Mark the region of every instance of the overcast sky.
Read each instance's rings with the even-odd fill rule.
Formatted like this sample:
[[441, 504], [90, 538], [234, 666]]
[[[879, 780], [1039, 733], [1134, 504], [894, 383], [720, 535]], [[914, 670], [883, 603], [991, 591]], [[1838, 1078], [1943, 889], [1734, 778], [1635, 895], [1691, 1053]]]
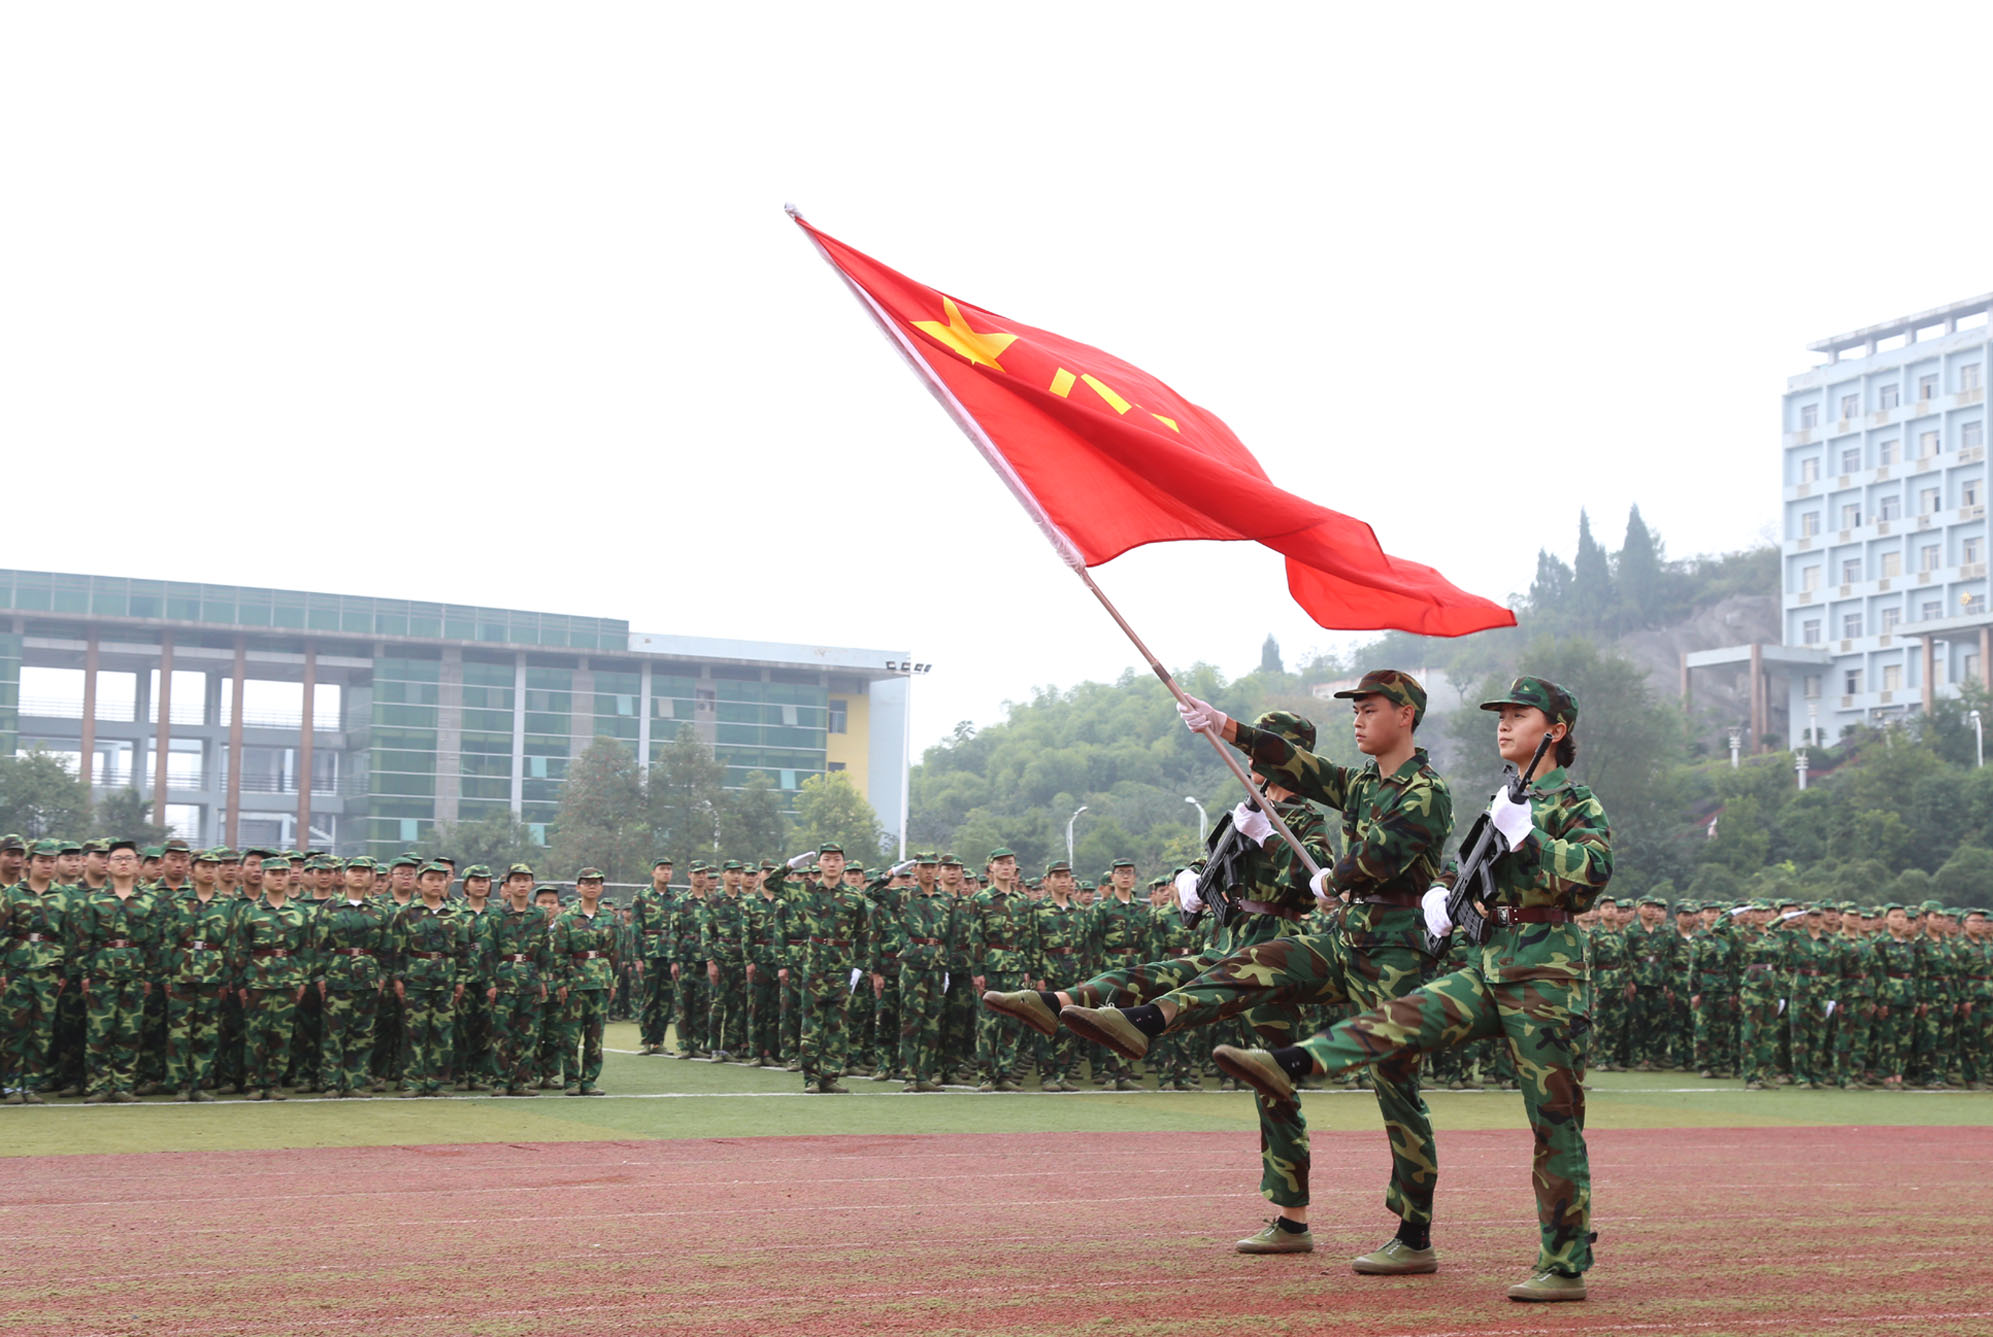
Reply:
[[[28, 501], [0, 537], [6, 565], [456, 601], [626, 618], [639, 631], [910, 649], [937, 667], [915, 692], [917, 743], [1049, 684], [1116, 676], [1135, 655], [781, 210], [791, 200], [818, 226], [925, 283], [1136, 362], [1227, 421], [1281, 486], [1370, 521], [1385, 546], [1498, 600], [1528, 585], [1539, 545], [1569, 553], [1581, 506], [1612, 548], [1635, 501], [1675, 555], [1748, 546], [1777, 522], [1778, 396], [1814, 339], [1989, 290], [1985, 5], [1604, 6], [816, 5], [392, 5], [9, 6], [0, 17], [0, 97], [8, 194], [0, 328], [7, 491]], [[1148, 547], [1096, 573], [1164, 661], [1249, 671], [1269, 630], [1294, 659], [1359, 638], [1320, 629], [1286, 599], [1278, 556], [1249, 544]]]

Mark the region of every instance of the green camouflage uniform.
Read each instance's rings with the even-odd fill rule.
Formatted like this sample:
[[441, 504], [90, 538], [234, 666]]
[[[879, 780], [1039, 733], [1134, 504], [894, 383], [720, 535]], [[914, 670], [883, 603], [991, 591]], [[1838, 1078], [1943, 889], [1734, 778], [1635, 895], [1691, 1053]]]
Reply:
[[781, 985], [778, 1056], [787, 1070], [800, 1071], [800, 1038], [804, 1011], [805, 965], [809, 943], [809, 924], [799, 905], [802, 888], [798, 883], [779, 883], [780, 870], [771, 872], [766, 886], [777, 887], [777, 898], [783, 903], [784, 959], [788, 967], [788, 980]]
[[1594, 1005], [1596, 1009], [1591, 1044], [1592, 1066], [1601, 1071], [1612, 1071], [1629, 1065], [1627, 1050], [1627, 1009], [1624, 992], [1627, 981], [1628, 959], [1623, 929], [1600, 926], [1590, 937], [1594, 973]]
[[[1151, 957], [1151, 913], [1147, 904], [1132, 897], [1124, 903], [1110, 885], [1092, 907], [1094, 931], [1092, 943], [1097, 969], [1110, 973], [1140, 963]], [[1118, 1083], [1132, 1081], [1130, 1062], [1104, 1047], [1097, 1047], [1096, 1061], [1104, 1063], [1107, 1071]]]
[[158, 938], [156, 904], [151, 894], [136, 888], [122, 899], [107, 886], [78, 895], [63, 917], [68, 936], [67, 949], [81, 965], [86, 996], [86, 1083], [92, 1095], [133, 1094], [145, 1000], [157, 971]]
[[1633, 987], [1633, 996], [1627, 1000], [1628, 1057], [1634, 1067], [1645, 1069], [1667, 1067], [1669, 1056], [1667, 1046], [1670, 1001], [1682, 940], [1671, 924], [1665, 921], [1650, 930], [1637, 919], [1627, 927], [1623, 940], [1628, 963], [1628, 979]]
[[[723, 890], [707, 899], [702, 923], [700, 950], [706, 964], [700, 969], [710, 988], [707, 1031], [713, 1051], [743, 1056], [747, 1051], [746, 993], [742, 945], [745, 907], [741, 896]], [[717, 965], [717, 982], [706, 970]]]
[[[1612, 860], [1608, 819], [1598, 800], [1559, 767], [1540, 777], [1527, 792], [1534, 828], [1517, 849], [1497, 859], [1492, 870], [1494, 889], [1488, 933], [1470, 965], [1303, 1042], [1303, 1046], [1327, 1072], [1498, 1034], [1506, 1036], [1520, 1077], [1525, 1110], [1534, 1138], [1533, 1178], [1540, 1221], [1537, 1270], [1578, 1276], [1591, 1266], [1590, 1173], [1584, 1137], [1585, 1105], [1574, 1049], [1589, 1019], [1577, 1012], [1585, 973], [1584, 942], [1571, 918], [1586, 909], [1610, 880]], [[1504, 925], [1498, 919], [1503, 910], [1533, 917]], [[1532, 680], [1522, 679], [1511, 690], [1511, 698], [1525, 695]]]
[[66, 987], [64, 964], [67, 938], [62, 921], [67, 898], [54, 884], [39, 894], [24, 880], [0, 892], [0, 972], [7, 984], [0, 996], [0, 1084], [17, 1092], [37, 1092], [49, 1085], [49, 1061], [59, 996]]
[[674, 950], [672, 919], [680, 896], [674, 891], [646, 887], [639, 890], [634, 900], [632, 921], [636, 956], [645, 966], [638, 1014], [640, 1044], [661, 1049], [674, 1010], [675, 996], [670, 966]]
[[1795, 1082], [1806, 1085], [1829, 1085], [1834, 1079], [1832, 1052], [1829, 1042], [1830, 1000], [1838, 1007], [1841, 953], [1838, 941], [1824, 933], [1817, 937], [1803, 931], [1794, 937], [1790, 954], [1792, 980], [1788, 1008]]
[[1916, 936], [1898, 940], [1885, 931], [1873, 939], [1874, 948], [1877, 1015], [1874, 1030], [1876, 1069], [1886, 1079], [1901, 1083], [1908, 1070], [1913, 1051], [1917, 1018], [1919, 951]]
[[376, 898], [364, 897], [355, 903], [342, 894], [320, 906], [311, 925], [316, 984], [324, 989], [323, 1007], [324, 1033], [320, 1056], [319, 1083], [325, 1090], [339, 1094], [363, 1091], [368, 1085], [381, 996], [389, 976], [389, 916]]
[[853, 988], [849, 978], [860, 962], [871, 959], [868, 935], [869, 905], [864, 896], [852, 887], [808, 885], [792, 897], [809, 930], [804, 963], [806, 994], [799, 1046], [804, 1085], [833, 1083], [844, 1073], [850, 1047], [845, 1024]]
[[1729, 1077], [1737, 1072], [1736, 1042], [1743, 944], [1737, 934], [1733, 917], [1724, 913], [1713, 927], [1694, 938], [1690, 956], [1692, 999], [1696, 999], [1694, 1060], [1699, 1071]]
[[742, 1056], [770, 1066], [780, 1062], [780, 1013], [782, 984], [780, 974], [787, 966], [788, 902], [764, 888], [744, 901], [742, 920], [742, 951], [752, 978], [746, 982], [747, 1004], [747, 1044]]
[[451, 1083], [454, 1052], [454, 1004], [470, 977], [471, 930], [469, 914], [445, 899], [433, 910], [419, 897], [397, 913], [388, 926], [388, 949], [394, 979], [402, 988], [406, 1062], [402, 1081], [419, 1095], [436, 1095]]
[[496, 1075], [507, 1094], [518, 1095], [533, 1090], [541, 1017], [554, 1003], [549, 994], [562, 973], [556, 971], [551, 949], [551, 928], [542, 910], [530, 903], [519, 911], [503, 905], [488, 921], [486, 946], [492, 980], [498, 991], [491, 1011]]
[[[988, 991], [1011, 992], [1030, 988], [1034, 980], [1043, 978], [1044, 962], [1037, 935], [1037, 919], [1029, 895], [1020, 888], [1007, 893], [994, 884], [970, 897], [966, 915], [970, 958]], [[977, 1070], [984, 1084], [1018, 1080], [1022, 1074], [1024, 1032], [1020, 1022], [986, 1009], [978, 1019]]]
[[[1236, 744], [1253, 758], [1256, 770], [1286, 788], [1342, 812], [1343, 854], [1332, 862], [1312, 810], [1297, 823], [1282, 805], [1282, 815], [1321, 865], [1331, 868], [1330, 887], [1348, 902], [1335, 932], [1256, 944], [1227, 958], [1164, 998], [1177, 1010], [1167, 1030], [1178, 1032], [1253, 1008], [1318, 1004], [1375, 1009], [1420, 987], [1431, 965], [1419, 899], [1440, 878], [1443, 846], [1452, 826], [1451, 795], [1422, 748], [1387, 777], [1372, 763], [1357, 771], [1321, 759], [1277, 734], [1239, 725]], [[1430, 1117], [1419, 1087], [1419, 1054], [1409, 1050], [1375, 1066], [1372, 1081], [1394, 1162], [1385, 1205], [1403, 1220], [1419, 1225], [1430, 1221], [1437, 1166]], [[1308, 1202], [1309, 1146], [1299, 1104], [1260, 1097], [1264, 1194], [1279, 1206], [1302, 1206]], [[1313, 903], [1306, 872], [1282, 841], [1273, 850], [1266, 891], [1254, 898], [1304, 909]], [[1290, 1036], [1263, 1035], [1269, 1048], [1294, 1043]], [[1250, 1016], [1256, 1031], [1281, 1030]]]
[[228, 949], [234, 918], [242, 903], [225, 897], [219, 890], [204, 902], [192, 886], [165, 903], [161, 923], [161, 967], [167, 1002], [168, 1046], [165, 1077], [167, 1086], [185, 1096], [214, 1084], [223, 998], [229, 987]]
[[889, 1078], [898, 1071], [900, 1012], [899, 948], [895, 927], [906, 894], [879, 880], [865, 887], [869, 903], [868, 936], [873, 955], [868, 968], [882, 977], [883, 983], [875, 986], [862, 980], [849, 1003], [853, 1047], [859, 1058], [858, 1066], [869, 1067], [878, 1078]]
[[[1937, 1086], [1945, 1082], [1955, 1058], [1955, 1014], [1959, 999], [1957, 962], [1949, 939], [1932, 938], [1927, 930], [1917, 937], [1917, 1011], [1912, 1062], [1908, 1065], [1916, 1083]], [[1935, 903], [1926, 903], [1926, 913], [1932, 912]]]
[[262, 898], [244, 902], [235, 915], [229, 969], [238, 986], [247, 991], [244, 1013], [243, 1089], [273, 1091], [281, 1086], [294, 1027], [297, 998], [312, 974], [309, 913], [301, 902], [288, 897], [280, 907]]
[[1870, 1047], [1875, 1023], [1878, 990], [1876, 978], [1877, 962], [1874, 943], [1871, 939], [1844, 934], [1841, 940], [1838, 1025], [1835, 1035], [1835, 1076], [1840, 1086], [1851, 1089], [1863, 1085], [1869, 1074]]
[[[622, 943], [621, 926], [613, 909], [599, 904], [592, 917], [578, 901], [556, 916], [549, 933], [549, 949], [559, 973], [569, 992], [562, 1014], [562, 1052], [571, 1090], [594, 1092], [603, 1064], [603, 1033]], [[738, 958], [738, 935], [734, 955]]]
[[1959, 966], [1960, 1001], [1963, 1012], [1959, 1020], [1959, 1059], [1963, 1077], [1968, 1085], [1976, 1089], [1993, 1077], [1993, 938], [1974, 939], [1962, 935], [1955, 942], [1955, 958]]
[[1784, 936], [1768, 926], [1751, 930], [1743, 941], [1740, 960], [1739, 1007], [1741, 1019], [1740, 1047], [1742, 1075], [1750, 1082], [1765, 1083], [1773, 1078], [1776, 1061], [1779, 1008], [1784, 989], [1782, 972], [1786, 949]]
[[938, 885], [926, 892], [916, 886], [900, 901], [898, 913], [889, 924], [886, 938], [898, 948], [898, 1002], [900, 1027], [896, 1066], [908, 1082], [939, 1084], [943, 1076], [942, 1059], [943, 986], [947, 971], [949, 944], [954, 934], [957, 899]]
[[[1088, 956], [1091, 922], [1087, 912], [1071, 899], [1062, 905], [1050, 894], [1033, 906], [1043, 977], [1056, 989], [1056, 981], [1082, 971]], [[1039, 1050], [1040, 1085], [1067, 1084], [1077, 1074], [1078, 1038], [1063, 1027], [1056, 1036], [1044, 1040]], [[1074, 991], [1073, 996], [1077, 1002], [1081, 993]]]
[[709, 1050], [710, 994], [702, 945], [704, 920], [712, 891], [698, 897], [688, 893], [680, 898], [672, 913], [669, 935], [673, 943], [672, 960], [678, 972], [674, 981], [676, 996], [675, 1026], [680, 1059], [704, 1056]]
[[970, 939], [973, 921], [970, 907], [973, 894], [966, 889], [953, 894], [956, 906], [947, 953], [946, 978], [947, 982], [942, 1009], [942, 1067], [952, 1080], [973, 1079], [976, 1065], [978, 1016], [982, 1011], [978, 992], [972, 986], [977, 964], [972, 960]]

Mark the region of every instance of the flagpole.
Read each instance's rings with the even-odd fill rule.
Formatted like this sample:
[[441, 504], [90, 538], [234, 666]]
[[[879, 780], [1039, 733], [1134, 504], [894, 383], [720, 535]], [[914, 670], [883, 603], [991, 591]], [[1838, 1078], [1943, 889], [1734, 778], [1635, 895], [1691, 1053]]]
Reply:
[[[804, 234], [843, 281], [884, 334], [1026, 510], [1045, 537], [1120, 628], [1179, 705], [1190, 703], [1186, 694], [1092, 578], [1076, 545], [1046, 512], [973, 417], [946, 386], [934, 374], [868, 292], [847, 275], [813, 234]], [[1322, 871], [1270, 802], [1262, 808], [1276, 834], [1293, 850], [1312, 878]], [[1244, 767], [1215, 730], [1200, 730], [1237, 780], [1256, 799], [1262, 796]], [[800, 224], [804, 220], [793, 204], [785, 206], [785, 213]]]

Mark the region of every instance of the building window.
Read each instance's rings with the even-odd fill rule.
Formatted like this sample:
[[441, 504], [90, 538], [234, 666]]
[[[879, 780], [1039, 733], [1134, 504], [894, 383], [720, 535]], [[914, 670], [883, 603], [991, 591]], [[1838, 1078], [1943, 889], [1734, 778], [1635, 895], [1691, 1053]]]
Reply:
[[827, 763], [827, 770], [832, 773], [843, 772], [846, 768], [846, 763], [841, 761], [831, 761]]
[[1859, 582], [1862, 578], [1862, 561], [1858, 559], [1844, 559], [1841, 565], [1841, 583], [1845, 585], [1851, 585]]
[[1961, 560], [1963, 564], [1970, 565], [1979, 563], [1982, 559], [1982, 540], [1977, 537], [1971, 537], [1963, 540], [1961, 547]]
[[1821, 623], [1819, 619], [1808, 619], [1802, 623], [1802, 644], [1811, 645], [1820, 643], [1821, 637]]
[[1849, 695], [1859, 695], [1862, 691], [1863, 674], [1861, 668], [1847, 669], [1844, 673], [1844, 692]]
[[1983, 423], [1977, 420], [1961, 424], [1960, 431], [1960, 448], [1974, 448], [1983, 445]]
[[1964, 679], [1969, 680], [1978, 678], [1980, 674], [1978, 652], [1970, 650], [1961, 657], [1961, 674]]
[[1840, 473], [1845, 474], [1851, 474], [1859, 470], [1861, 466], [1861, 453], [1858, 447], [1843, 450], [1840, 459], [1841, 466]]
[[793, 791], [798, 788], [797, 771], [785, 769], [780, 771], [780, 788], [786, 791]]
[[1876, 516], [1879, 521], [1891, 521], [1897, 519], [1900, 512], [1900, 496], [1895, 493], [1891, 493], [1879, 499]]
[[1940, 491], [1936, 488], [1926, 488], [1919, 491], [1919, 513], [1926, 515], [1935, 514], [1939, 508]]
[[1919, 569], [1924, 572], [1934, 572], [1939, 569], [1940, 561], [1940, 550], [1937, 544], [1922, 546], [1919, 551]]
[[1816, 457], [1809, 457], [1799, 461], [1799, 481], [1805, 483], [1817, 481], [1820, 475], [1820, 460]]
[[1980, 485], [1978, 479], [1971, 479], [1964, 482], [1961, 487], [1961, 506], [1968, 507], [1978, 505], [1980, 501]]
[[833, 734], [842, 734], [847, 733], [848, 701], [841, 699], [830, 699], [828, 703], [828, 721], [827, 732]]
[[1881, 554], [1881, 576], [1885, 578], [1893, 578], [1901, 574], [1901, 553], [1896, 551], [1889, 551]]
[[1898, 442], [1892, 439], [1880, 443], [1878, 447], [1878, 464], [1885, 467], [1896, 463]]
[[1882, 671], [1882, 690], [1894, 692], [1901, 689], [1902, 683], [1902, 665], [1884, 665]]
[[1821, 568], [1817, 563], [1803, 568], [1801, 572], [1801, 589], [1808, 592], [1818, 590], [1820, 582]]
[[1880, 609], [1880, 630], [1882, 635], [1888, 635], [1894, 632], [1900, 621], [1900, 609], [1892, 606]]
[[1802, 405], [1799, 411], [1799, 429], [1804, 430], [1811, 429], [1817, 425], [1818, 415], [1818, 406], [1813, 404]]
[[1840, 402], [1840, 415], [1843, 420], [1851, 419], [1857, 416], [1859, 412], [1859, 396], [1854, 394], [1844, 394]]
[[1941, 615], [1941, 605], [1939, 601], [1924, 601], [1920, 606], [1919, 617], [1921, 621], [1937, 621]]
[[1935, 374], [1921, 375], [1918, 380], [1918, 400], [1925, 401], [1934, 399], [1937, 394], [1938, 378]]
[[1815, 674], [1805, 675], [1803, 682], [1803, 693], [1806, 699], [1816, 699], [1820, 696], [1821, 688], [1821, 675]]
[[1900, 387], [1894, 383], [1888, 383], [1878, 387], [1878, 411], [1889, 411], [1898, 407], [1900, 400]]
[[1939, 434], [1935, 431], [1926, 431], [1919, 434], [1919, 458], [1928, 458], [1936, 455], [1939, 451]]
[[1862, 615], [1858, 613], [1849, 613], [1842, 616], [1842, 638], [1847, 639], [1859, 638], [1862, 634]]
[[1850, 503], [1842, 505], [1840, 513], [1840, 528], [1844, 530], [1850, 530], [1860, 527], [1862, 522], [1859, 504]]
[[1981, 369], [1980, 364], [1975, 362], [1962, 365], [1959, 369], [1959, 387], [1961, 391], [1970, 391], [1980, 388], [1981, 380]]
[[780, 708], [780, 723], [786, 727], [796, 727], [799, 721], [798, 708], [795, 704], [782, 704]]
[[1809, 537], [1816, 536], [1819, 532], [1820, 514], [1816, 511], [1807, 511], [1800, 516], [1800, 533], [1802, 537]]

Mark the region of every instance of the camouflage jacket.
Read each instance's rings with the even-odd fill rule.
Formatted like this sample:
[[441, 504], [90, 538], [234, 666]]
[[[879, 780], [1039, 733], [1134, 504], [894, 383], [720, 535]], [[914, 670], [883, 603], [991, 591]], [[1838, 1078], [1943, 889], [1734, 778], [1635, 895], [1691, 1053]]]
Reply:
[[1036, 918], [1032, 900], [1021, 890], [1006, 893], [993, 884], [971, 896], [967, 907], [969, 955], [974, 973], [986, 975], [1021, 975], [1036, 979], [1040, 963]]
[[716, 962], [724, 967], [741, 965], [743, 961], [742, 948], [745, 907], [742, 897], [722, 892], [707, 899], [700, 934], [700, 955], [705, 961]]
[[953, 936], [957, 899], [937, 886], [930, 894], [916, 889], [901, 900], [897, 913], [889, 916], [889, 934], [898, 951], [898, 963], [901, 969], [946, 971], [949, 942]]
[[1060, 906], [1053, 897], [1049, 896], [1033, 905], [1039, 950], [1039, 963], [1034, 972], [1036, 976], [1050, 981], [1054, 988], [1088, 977], [1078, 972], [1083, 965], [1091, 926], [1085, 911], [1074, 901]]
[[1693, 941], [1690, 957], [1690, 988], [1692, 993], [1722, 996], [1734, 995], [1739, 991], [1742, 945], [1728, 916], [1723, 916], [1715, 927], [1698, 935]]
[[792, 908], [800, 911], [801, 921], [808, 929], [803, 963], [806, 974], [814, 980], [836, 977], [841, 988], [851, 969], [872, 959], [869, 937], [870, 904], [860, 890], [843, 886], [829, 887], [805, 884], [801, 890], [793, 893]]
[[312, 974], [310, 915], [301, 902], [287, 898], [281, 907], [262, 899], [240, 901], [234, 919], [229, 971], [237, 987], [255, 990], [294, 989], [305, 984]]
[[866, 887], [868, 938], [871, 954], [867, 969], [886, 973], [889, 977], [896, 972], [901, 946], [898, 925], [898, 918], [903, 896], [883, 882], [874, 882]]
[[468, 913], [446, 901], [432, 911], [420, 897], [394, 915], [386, 932], [392, 976], [408, 989], [449, 990], [470, 983], [471, 919]]
[[1651, 930], [1637, 920], [1624, 931], [1623, 940], [1631, 981], [1642, 988], [1657, 989], [1673, 986], [1682, 945], [1680, 937], [1666, 921]]
[[1786, 946], [1781, 935], [1768, 927], [1746, 932], [1742, 937], [1740, 964], [1739, 991], [1743, 998], [1764, 1001], [1784, 996], [1784, 978], [1783, 971]]
[[788, 902], [779, 896], [758, 893], [744, 898], [742, 910], [742, 950], [746, 961], [758, 967], [778, 970], [788, 965]]
[[1603, 983], [1614, 985], [1622, 984], [1627, 961], [1623, 932], [1618, 929], [1601, 927], [1590, 934], [1590, 946], [1594, 971]]
[[[1239, 724], [1235, 745], [1252, 758], [1259, 773], [1276, 779], [1285, 788], [1343, 813], [1343, 852], [1339, 860], [1317, 859], [1331, 870], [1331, 887], [1352, 901], [1385, 894], [1416, 899], [1437, 882], [1452, 821], [1451, 793], [1421, 748], [1389, 777], [1381, 776], [1374, 761], [1359, 770], [1327, 762], [1273, 734]], [[1304, 881], [1301, 897], [1285, 896], [1281, 901], [1305, 907], [1313, 898]]]
[[1199, 945], [1199, 938], [1196, 930], [1189, 925], [1176, 904], [1172, 893], [1172, 902], [1150, 908], [1150, 959], [1169, 960], [1195, 954]]
[[24, 879], [0, 892], [0, 950], [0, 973], [12, 977], [27, 971], [62, 970], [67, 949], [63, 920], [68, 898], [55, 884], [37, 894]]
[[[1560, 766], [1539, 779], [1528, 791], [1534, 829], [1519, 846], [1496, 860], [1492, 868], [1493, 904], [1560, 908], [1574, 915], [1587, 909], [1610, 880], [1612, 868], [1611, 833], [1605, 810], [1588, 788], [1575, 783]], [[1582, 939], [1574, 923], [1525, 923], [1494, 931], [1480, 950], [1479, 964], [1486, 977], [1503, 981], [1583, 979], [1587, 970]]]
[[354, 992], [380, 988], [387, 978], [389, 951], [389, 917], [376, 900], [367, 897], [355, 904], [342, 896], [323, 904], [312, 920], [312, 941], [315, 979], [334, 992]]
[[503, 993], [536, 992], [546, 987], [556, 987], [564, 975], [556, 970], [551, 950], [550, 926], [543, 912], [529, 903], [523, 910], [514, 911], [509, 905], [500, 908], [487, 925], [486, 947], [489, 957], [492, 983]]
[[965, 889], [959, 892], [948, 892], [955, 904], [947, 953], [947, 969], [956, 979], [967, 979], [979, 969], [978, 962], [971, 956], [974, 919], [972, 910], [973, 894]]
[[697, 966], [702, 972], [706, 959], [702, 948], [703, 925], [711, 893], [697, 896], [688, 893], [680, 897], [672, 911], [669, 934], [672, 945], [669, 956], [682, 967]]
[[1915, 937], [1899, 941], [1885, 932], [1872, 939], [1875, 966], [1871, 976], [1876, 982], [1876, 999], [1878, 1003], [1891, 1006], [1909, 1005], [1918, 1001], [1918, 981], [1919, 951], [1918, 941]]
[[242, 903], [216, 892], [204, 903], [191, 887], [162, 903], [160, 919], [160, 968], [163, 979], [188, 985], [223, 985], [229, 981], [228, 948], [234, 920]]
[[1959, 980], [1961, 1000], [1981, 1004], [1993, 999], [1993, 937], [1974, 939], [1967, 935], [1955, 940], [1955, 956], [1960, 968]]
[[636, 941], [636, 951], [643, 959], [654, 961], [668, 961], [675, 953], [673, 917], [680, 898], [675, 891], [658, 892], [654, 887], [639, 889], [634, 899], [632, 925]]
[[1150, 945], [1151, 913], [1148, 904], [1133, 898], [1124, 903], [1110, 891], [1095, 904], [1096, 946], [1103, 969], [1118, 970], [1151, 959]]
[[108, 887], [75, 896], [65, 914], [69, 951], [80, 965], [84, 976], [94, 981], [150, 980], [156, 972], [158, 945], [157, 903], [151, 895], [135, 888], [127, 898], [120, 898]]
[[1876, 958], [1872, 941], [1867, 938], [1842, 934], [1838, 941], [1840, 945], [1839, 962], [1841, 974], [1838, 997], [1846, 1004], [1872, 1002], [1877, 995], [1876, 973]]
[[599, 905], [594, 916], [589, 916], [578, 902], [558, 913], [550, 927], [549, 946], [562, 982], [569, 988], [583, 992], [612, 990], [620, 960], [621, 926], [612, 910]]
[[1803, 932], [1795, 938], [1788, 956], [1791, 973], [1790, 992], [1795, 997], [1839, 998], [1842, 952], [1837, 939], [1824, 934], [1817, 939]]
[[1925, 934], [1915, 939], [1917, 947], [1917, 1001], [1926, 1004], [1943, 1004], [1958, 1001], [1958, 963], [1951, 939], [1934, 939]]

